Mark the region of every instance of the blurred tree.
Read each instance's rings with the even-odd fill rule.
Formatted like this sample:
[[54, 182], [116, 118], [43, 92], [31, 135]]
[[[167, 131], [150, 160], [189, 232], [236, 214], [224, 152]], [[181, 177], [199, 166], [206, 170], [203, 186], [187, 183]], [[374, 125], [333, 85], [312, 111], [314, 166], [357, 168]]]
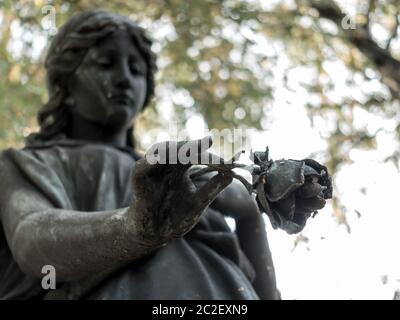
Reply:
[[[22, 144], [22, 137], [37, 129], [34, 115], [46, 98], [42, 65], [46, 45], [50, 36], [43, 9], [48, 4], [55, 8], [57, 27], [76, 11], [92, 8], [102, 8], [131, 16], [147, 29], [155, 41], [154, 50], [159, 56], [159, 66], [157, 98], [153, 104], [143, 115], [137, 125], [137, 135], [151, 128], [163, 126], [162, 113], [171, 109], [175, 118], [182, 126], [192, 114], [200, 114], [211, 128], [247, 128], [266, 129], [266, 117], [274, 100], [274, 92], [280, 84], [274, 71], [279, 59], [285, 58], [286, 65], [282, 84], [292, 91], [288, 82], [292, 70], [301, 66], [312, 79], [301, 83], [307, 93], [309, 117], [312, 121], [324, 119], [334, 124], [324, 136], [328, 144], [326, 157], [331, 171], [335, 172], [341, 164], [349, 160], [348, 155], [352, 148], [373, 148], [378, 130], [371, 132], [366, 124], [360, 125], [355, 122], [355, 112], [361, 111], [386, 119], [396, 119], [397, 125], [393, 128], [380, 128], [393, 133], [400, 141], [400, 31], [400, 0], [361, 0], [357, 1], [305, 0], [285, 0], [277, 1], [249, 0], [245, 1], [223, 0], [186, 1], [170, 0], [140, 0], [127, 2], [118, 0], [70, 0], [62, 1], [40, 0], [0, 0], [0, 141], [0, 148]], [[338, 95], [335, 81], [328, 64], [341, 65], [347, 73], [346, 85], [360, 93], [355, 95], [342, 92]], [[396, 153], [387, 158], [398, 163], [400, 154]], [[345, 223], [345, 218], [338, 209], [338, 219]]]

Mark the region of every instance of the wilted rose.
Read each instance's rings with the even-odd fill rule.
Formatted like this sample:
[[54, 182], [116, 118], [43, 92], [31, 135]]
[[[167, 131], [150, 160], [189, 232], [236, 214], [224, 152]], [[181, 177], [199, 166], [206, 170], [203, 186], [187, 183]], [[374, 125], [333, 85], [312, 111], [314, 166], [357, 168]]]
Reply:
[[259, 172], [256, 178], [260, 184], [257, 188], [257, 200], [260, 210], [267, 214], [273, 227], [282, 229], [291, 234], [301, 232], [306, 224], [307, 219], [325, 206], [325, 200], [332, 197], [332, 183], [326, 167], [311, 159], [303, 160], [284, 160], [272, 161]]

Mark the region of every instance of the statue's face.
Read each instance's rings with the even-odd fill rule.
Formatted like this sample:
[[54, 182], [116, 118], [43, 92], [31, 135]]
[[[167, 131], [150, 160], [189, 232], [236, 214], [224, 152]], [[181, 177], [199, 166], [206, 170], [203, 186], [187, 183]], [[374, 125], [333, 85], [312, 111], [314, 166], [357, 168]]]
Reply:
[[145, 99], [147, 87], [146, 82], [146, 74], [147, 70], [145, 61], [129, 36], [128, 32], [124, 30], [118, 30], [111, 35], [103, 39], [95, 46], [89, 49], [82, 62], [68, 82], [68, 90], [74, 101], [71, 111], [77, 116], [100, 125], [114, 129], [127, 129], [135, 117], [142, 109]]

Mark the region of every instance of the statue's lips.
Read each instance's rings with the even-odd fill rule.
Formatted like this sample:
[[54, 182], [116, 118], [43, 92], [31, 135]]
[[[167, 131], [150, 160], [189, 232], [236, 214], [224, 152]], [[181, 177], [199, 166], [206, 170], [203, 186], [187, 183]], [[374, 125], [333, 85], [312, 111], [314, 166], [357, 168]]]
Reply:
[[132, 105], [134, 103], [134, 99], [131, 96], [127, 95], [113, 95], [109, 100], [121, 105]]

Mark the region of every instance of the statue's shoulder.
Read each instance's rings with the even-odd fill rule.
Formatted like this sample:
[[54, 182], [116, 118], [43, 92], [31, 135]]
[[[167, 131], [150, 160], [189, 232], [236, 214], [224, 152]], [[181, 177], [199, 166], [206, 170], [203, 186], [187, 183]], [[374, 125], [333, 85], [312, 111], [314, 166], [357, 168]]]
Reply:
[[10, 162], [15, 154], [18, 154], [22, 152], [22, 149], [12, 148], [8, 148], [4, 150], [1, 150], [0, 153], [0, 164], [5, 164]]
[[9, 148], [1, 151], [0, 154], [0, 163], [7, 162], [14, 162], [18, 160], [20, 161], [25, 158], [28, 159], [34, 157], [34, 155], [35, 151], [33, 149], [29, 149], [29, 148], [24, 147], [22, 148]]
[[59, 157], [56, 151], [51, 148], [36, 149], [34, 148], [25, 147], [21, 148], [10, 148], [0, 151], [0, 176], [12, 178], [12, 176], [19, 175], [21, 179], [29, 177], [33, 174], [44, 175], [55, 164], [63, 162], [63, 157]]
[[7, 148], [7, 149], [0, 151], [0, 177], [4, 179], [13, 175], [17, 172], [20, 172], [25, 166], [29, 166], [29, 164], [33, 158], [31, 151], [27, 150], [23, 148]]
[[12, 190], [17, 190], [20, 184], [27, 179], [24, 171], [26, 167], [30, 167], [29, 155], [23, 149], [13, 148], [10, 148], [0, 151], [0, 202], [7, 201], [9, 192], [12, 192]]

